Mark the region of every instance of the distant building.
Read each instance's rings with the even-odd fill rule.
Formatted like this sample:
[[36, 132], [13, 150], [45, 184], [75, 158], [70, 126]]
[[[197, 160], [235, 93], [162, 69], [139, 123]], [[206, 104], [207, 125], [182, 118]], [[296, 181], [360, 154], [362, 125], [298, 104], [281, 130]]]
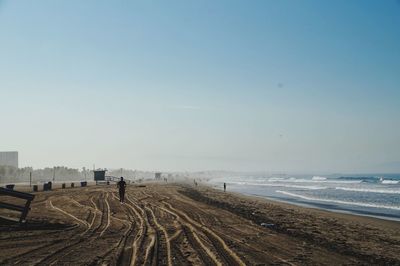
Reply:
[[0, 152], [0, 166], [9, 166], [13, 167], [18, 168], [18, 152], [16, 151], [11, 151], [7, 152]]
[[160, 172], [156, 172], [155, 174], [155, 178], [156, 180], [160, 180], [161, 178], [161, 173]]

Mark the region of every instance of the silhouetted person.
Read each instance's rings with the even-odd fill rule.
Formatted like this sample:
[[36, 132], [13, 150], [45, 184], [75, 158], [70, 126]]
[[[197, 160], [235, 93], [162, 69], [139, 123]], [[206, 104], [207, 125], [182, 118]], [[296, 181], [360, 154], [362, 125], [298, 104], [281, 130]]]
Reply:
[[125, 182], [123, 177], [121, 177], [119, 182], [117, 184], [118, 189], [119, 187], [119, 192], [120, 202], [123, 203], [124, 203], [125, 193], [126, 186], [126, 182]]
[[223, 184], [224, 188], [224, 192], [226, 192], [226, 183]]

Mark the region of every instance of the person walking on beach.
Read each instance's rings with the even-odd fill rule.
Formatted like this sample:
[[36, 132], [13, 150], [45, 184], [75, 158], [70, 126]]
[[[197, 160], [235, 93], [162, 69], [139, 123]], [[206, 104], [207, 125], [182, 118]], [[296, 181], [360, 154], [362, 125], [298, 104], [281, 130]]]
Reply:
[[119, 183], [118, 181], [117, 186], [119, 189], [119, 194], [120, 202], [123, 203], [124, 203], [125, 193], [126, 186], [126, 182], [125, 182], [123, 177], [121, 177]]
[[226, 192], [226, 183], [223, 184], [224, 188], [224, 192]]

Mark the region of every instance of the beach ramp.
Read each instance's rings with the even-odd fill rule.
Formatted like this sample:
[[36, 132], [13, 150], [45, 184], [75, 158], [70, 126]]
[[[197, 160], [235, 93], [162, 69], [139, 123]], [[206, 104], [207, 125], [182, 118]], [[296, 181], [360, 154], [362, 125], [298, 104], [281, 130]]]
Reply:
[[[0, 208], [6, 209], [19, 212], [21, 213], [19, 220], [19, 223], [23, 223], [26, 222], [26, 218], [28, 213], [30, 209], [30, 205], [35, 196], [33, 194], [16, 191], [10, 189], [0, 188]], [[14, 201], [12, 203], [5, 200], [7, 199], [11, 199], [20, 199], [24, 201], [26, 201], [22, 204], [15, 204]]]

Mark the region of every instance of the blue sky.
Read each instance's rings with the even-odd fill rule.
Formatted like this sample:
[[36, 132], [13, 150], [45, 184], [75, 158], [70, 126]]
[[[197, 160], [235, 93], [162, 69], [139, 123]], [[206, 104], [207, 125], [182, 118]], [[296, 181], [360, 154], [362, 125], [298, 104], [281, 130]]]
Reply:
[[0, 1], [0, 88], [2, 123], [0, 134], [0, 149], [20, 151], [20, 165], [38, 167], [60, 165], [75, 167], [90, 166], [155, 170], [200, 170], [213, 169], [259, 171], [320, 171], [337, 172], [390, 171], [400, 160], [400, 6], [398, 1], [237, 1]]

